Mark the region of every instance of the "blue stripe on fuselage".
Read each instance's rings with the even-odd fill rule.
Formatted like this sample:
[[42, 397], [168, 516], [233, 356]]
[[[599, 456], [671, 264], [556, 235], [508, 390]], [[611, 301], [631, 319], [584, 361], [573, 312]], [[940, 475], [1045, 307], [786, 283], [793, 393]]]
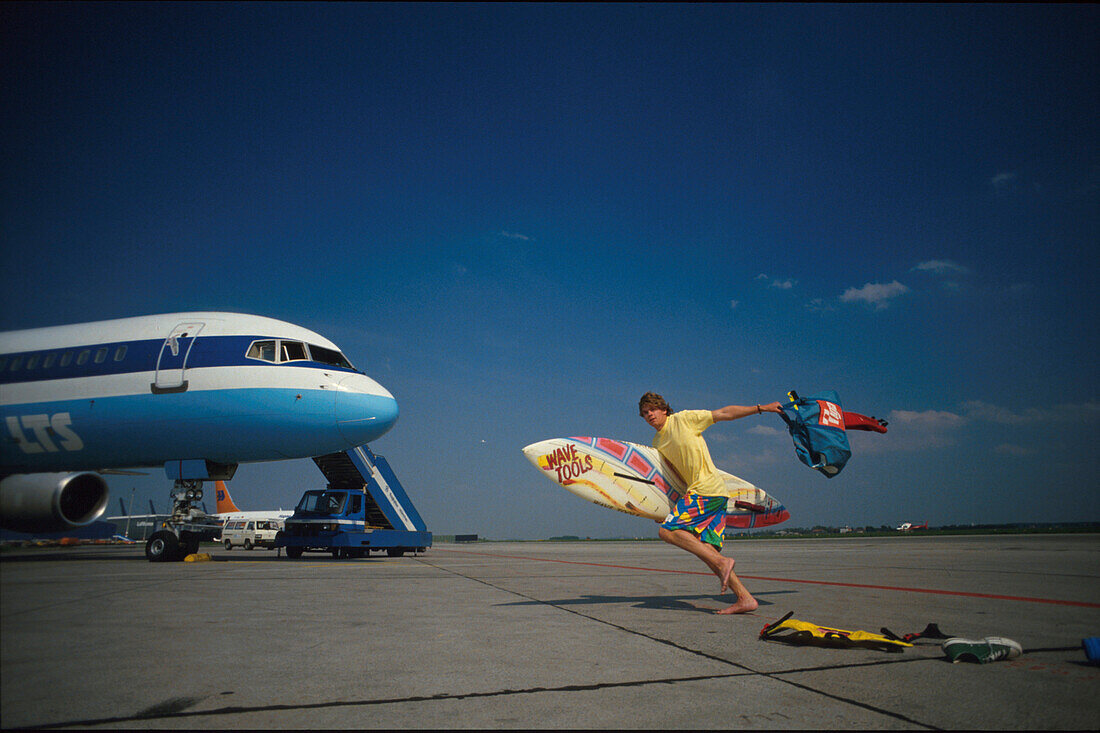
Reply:
[[[76, 346], [66, 348], [4, 354], [3, 367], [0, 371], [0, 384], [10, 384], [155, 371], [165, 339], [147, 339], [143, 340]], [[186, 365], [186, 369], [221, 366], [294, 366], [358, 374], [358, 370], [312, 361], [301, 360], [277, 364], [245, 356], [250, 346], [256, 340], [275, 340], [281, 337], [256, 335], [198, 336], [191, 346]], [[101, 349], [107, 349], [106, 358], [100, 363], [95, 363], [95, 353]], [[54, 354], [53, 364], [47, 368], [42, 368], [42, 361], [47, 354]], [[65, 367], [59, 366], [61, 356], [68, 352], [73, 360]], [[28, 358], [35, 355], [40, 356], [34, 369], [27, 369]], [[77, 365], [77, 358], [83, 350], [89, 352], [86, 363]], [[114, 361], [114, 356], [120, 347], [126, 347], [125, 356], [119, 361]]]
[[[397, 415], [393, 400], [385, 396], [356, 395], [367, 414], [380, 415], [376, 426], [359, 426], [354, 445], [341, 433], [335, 412], [336, 392], [331, 390], [254, 388], [193, 391], [176, 394], [146, 394], [34, 403], [5, 407], [0, 425], [0, 463], [6, 473], [60, 470], [93, 470], [109, 467], [159, 466], [166, 460], [200, 458], [225, 463], [235, 463], [308, 457], [350, 448], [377, 438], [391, 427]], [[44, 426], [35, 432], [27, 416], [62, 426], [59, 433]], [[13, 419], [24, 440], [25, 451], [11, 433]]]

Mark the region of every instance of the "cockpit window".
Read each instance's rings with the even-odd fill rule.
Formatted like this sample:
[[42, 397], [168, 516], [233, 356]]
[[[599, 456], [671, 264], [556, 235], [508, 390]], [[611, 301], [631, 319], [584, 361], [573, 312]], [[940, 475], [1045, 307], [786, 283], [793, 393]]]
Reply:
[[280, 340], [281, 355], [280, 362], [284, 362], [304, 360], [308, 358], [306, 354], [305, 346], [302, 342]]
[[351, 369], [353, 367], [343, 354], [338, 351], [315, 345], [309, 344], [309, 351], [313, 361], [332, 366]]
[[270, 339], [253, 341], [246, 354], [247, 358], [273, 363], [282, 363], [311, 360], [326, 365], [340, 368], [355, 369], [340, 351], [311, 344], [307, 345], [299, 341]]
[[256, 359], [273, 363], [276, 361], [276, 343], [273, 339], [272, 340], [256, 341], [251, 344], [246, 355], [249, 358]]

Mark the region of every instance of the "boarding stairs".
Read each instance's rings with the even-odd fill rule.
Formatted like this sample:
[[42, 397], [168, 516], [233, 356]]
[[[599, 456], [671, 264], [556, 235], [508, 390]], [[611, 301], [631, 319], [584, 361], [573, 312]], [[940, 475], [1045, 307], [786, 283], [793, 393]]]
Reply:
[[342, 452], [333, 453], [312, 458], [328, 481], [330, 489], [350, 489], [363, 491], [366, 502], [366, 519], [368, 527], [375, 528], [426, 532], [425, 524], [384, 457], [373, 454], [365, 445]]

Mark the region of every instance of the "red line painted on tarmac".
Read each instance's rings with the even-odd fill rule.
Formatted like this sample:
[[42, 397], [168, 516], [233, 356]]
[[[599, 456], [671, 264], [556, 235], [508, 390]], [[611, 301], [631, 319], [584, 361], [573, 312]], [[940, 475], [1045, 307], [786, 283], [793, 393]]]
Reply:
[[[743, 575], [737, 577], [753, 580], [806, 584], [919, 593], [1014, 601], [1091, 608], [1100, 608], [1100, 603], [968, 592], [867, 584]], [[589, 566], [652, 572], [707, 575], [713, 574], [708, 572], [628, 566], [612, 564], [509, 555], [479, 552], [433, 548], [433, 551], [504, 558]]]

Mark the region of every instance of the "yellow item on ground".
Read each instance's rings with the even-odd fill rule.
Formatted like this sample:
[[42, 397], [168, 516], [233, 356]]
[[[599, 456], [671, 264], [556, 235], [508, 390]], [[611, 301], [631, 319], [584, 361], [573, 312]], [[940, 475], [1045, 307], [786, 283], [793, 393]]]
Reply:
[[869, 648], [892, 652], [900, 652], [905, 647], [912, 647], [913, 644], [879, 634], [860, 630], [850, 631], [821, 626], [816, 624], [791, 618], [794, 612], [789, 612], [776, 622], [767, 625], [760, 631], [760, 639], [788, 643], [843, 648]]

